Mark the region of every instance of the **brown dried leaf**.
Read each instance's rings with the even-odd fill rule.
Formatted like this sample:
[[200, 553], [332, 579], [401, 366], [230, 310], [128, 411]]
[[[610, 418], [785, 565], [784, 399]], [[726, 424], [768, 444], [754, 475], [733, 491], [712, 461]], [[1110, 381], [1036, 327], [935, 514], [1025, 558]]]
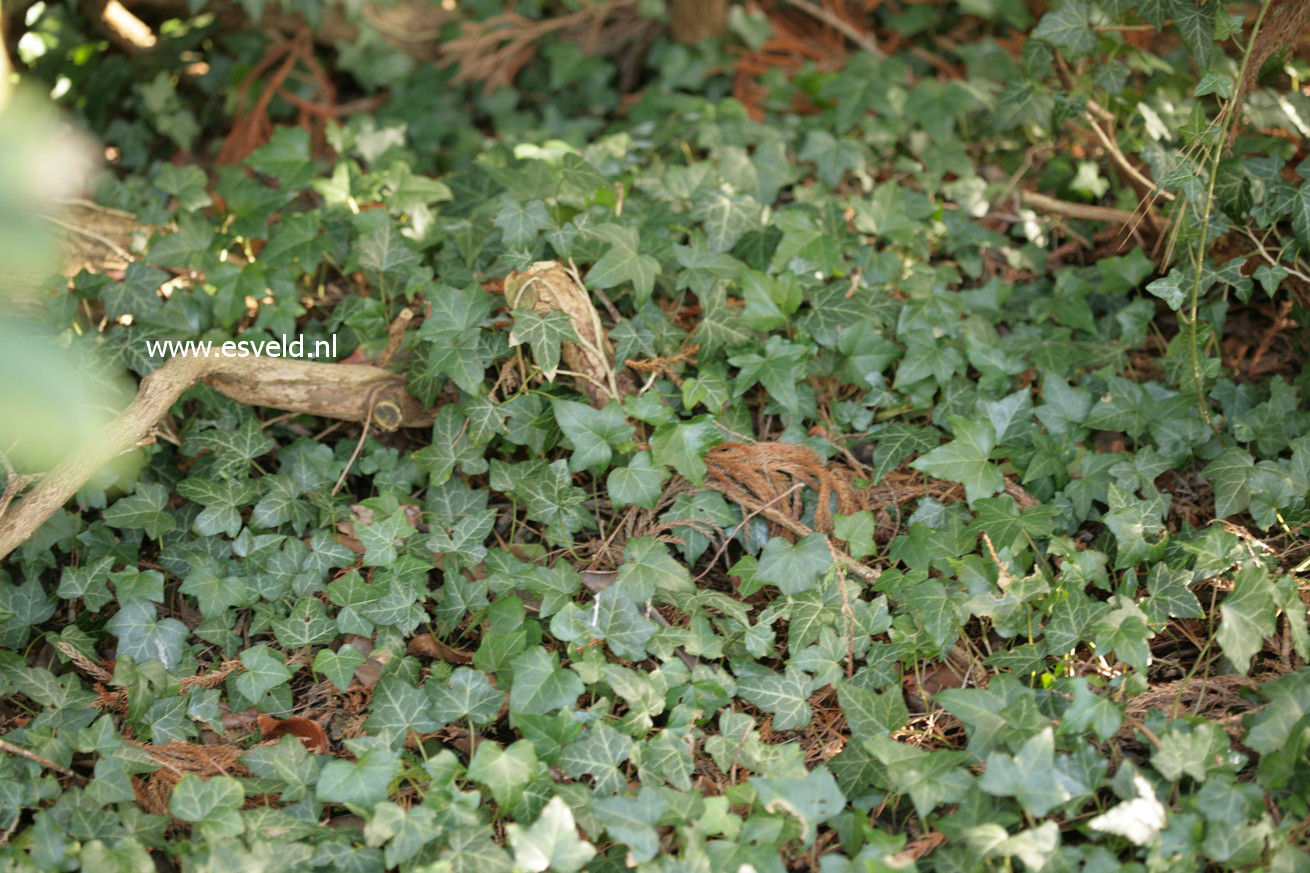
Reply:
[[[510, 309], [530, 309], [541, 315], [557, 310], [566, 314], [580, 342], [567, 342], [562, 345], [561, 355], [566, 369], [579, 374], [576, 387], [587, 395], [593, 405], [599, 407], [621, 396], [614, 365], [614, 351], [588, 293], [578, 279], [576, 273], [555, 261], [541, 261], [533, 264], [527, 271], [510, 273], [504, 280], [505, 296]], [[517, 346], [520, 342], [511, 331], [510, 344]], [[553, 380], [553, 372], [546, 377]]]
[[451, 647], [431, 634], [420, 634], [413, 637], [407, 645], [408, 654], [416, 656], [445, 661], [451, 663], [464, 665], [471, 664], [473, 659], [471, 654]]
[[322, 754], [329, 753], [328, 739], [324, 730], [318, 722], [304, 717], [291, 717], [280, 719], [261, 713], [258, 717], [258, 724], [261, 734], [268, 740], [277, 739], [287, 734], [291, 734], [301, 741], [309, 751]]

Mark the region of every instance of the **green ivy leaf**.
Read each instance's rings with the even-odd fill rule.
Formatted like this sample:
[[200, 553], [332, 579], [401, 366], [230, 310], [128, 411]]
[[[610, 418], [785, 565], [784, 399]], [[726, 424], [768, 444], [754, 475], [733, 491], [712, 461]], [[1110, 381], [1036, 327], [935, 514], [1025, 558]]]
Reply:
[[355, 761], [335, 759], [324, 765], [317, 784], [316, 793], [317, 800], [322, 803], [348, 804], [354, 806], [369, 807], [386, 800], [391, 782], [400, 771], [401, 761], [387, 746], [375, 744], [360, 753]]
[[773, 726], [775, 730], [786, 730], [803, 726], [811, 720], [812, 710], [808, 703], [810, 683], [806, 674], [794, 667], [788, 666], [782, 676], [771, 671], [762, 669], [739, 678], [737, 690], [739, 696], [766, 712], [774, 715]]
[[652, 456], [656, 463], [668, 465], [698, 486], [702, 484], [707, 470], [704, 459], [710, 448], [723, 442], [723, 435], [711, 416], [701, 415], [690, 419], [660, 426], [655, 429], [650, 439]]
[[544, 204], [539, 200], [531, 200], [525, 203], [519, 201], [508, 195], [502, 195], [499, 201], [499, 208], [493, 220], [494, 224], [502, 230], [504, 244], [511, 249], [530, 249], [535, 242], [539, 232], [554, 227]]
[[796, 594], [816, 588], [820, 579], [833, 565], [833, 557], [823, 534], [812, 534], [797, 541], [794, 545], [779, 537], [771, 538], [761, 552], [755, 578], [777, 586], [783, 594]]
[[1028, 814], [1040, 818], [1072, 797], [1069, 791], [1062, 783], [1054, 761], [1054, 732], [1050, 726], [1023, 743], [1013, 756], [995, 751], [988, 756], [985, 771], [978, 784], [983, 791], [995, 796], [1016, 798]]
[[653, 509], [662, 494], [664, 482], [669, 478], [670, 472], [665, 466], [653, 464], [650, 451], [641, 451], [632, 457], [626, 466], [618, 467], [611, 471], [606, 481], [607, 488], [612, 503], [616, 506], [634, 505], [647, 509]]
[[156, 619], [155, 604], [140, 600], [133, 600], [123, 606], [107, 623], [106, 628], [118, 638], [117, 656], [128, 655], [139, 663], [154, 659], [160, 661], [166, 669], [173, 669], [178, 665], [190, 631], [182, 622], [172, 618]]
[[161, 484], [139, 482], [132, 495], [121, 498], [105, 511], [103, 517], [106, 524], [121, 529], [142, 529], [151, 537], [156, 539], [175, 529], [177, 524], [173, 515], [165, 510], [169, 497], [169, 489]]
[[199, 826], [199, 830], [209, 839], [239, 836], [245, 827], [239, 811], [245, 799], [245, 794], [240, 782], [234, 778], [223, 776], [216, 776], [205, 779], [188, 772], [176, 784], [169, 799], [169, 812], [176, 818]]
[[552, 406], [555, 418], [561, 429], [573, 444], [575, 450], [569, 462], [570, 469], [574, 471], [597, 469], [604, 470], [609, 464], [613, 450], [629, 442], [635, 434], [632, 426], [626, 422], [619, 404], [612, 402], [599, 410], [585, 404], [552, 397]]
[[613, 224], [603, 224], [594, 228], [592, 233], [610, 246], [605, 254], [593, 264], [586, 277], [588, 286], [604, 290], [615, 287], [626, 282], [632, 285], [638, 301], [643, 302], [648, 299], [653, 291], [655, 278], [661, 271], [659, 262], [652, 256], [638, 253], [638, 232], [634, 228]]
[[516, 803], [525, 788], [536, 775], [540, 766], [532, 742], [528, 740], [520, 740], [503, 749], [494, 742], [486, 741], [479, 744], [468, 769], [468, 778], [488, 787], [497, 804], [503, 809], [508, 809]]
[[1097, 37], [1093, 29], [1094, 8], [1080, 0], [1062, 0], [1060, 7], [1045, 14], [1031, 35], [1035, 39], [1041, 40], [1063, 50], [1067, 58], [1074, 59], [1090, 54], [1097, 48]]
[[634, 602], [641, 603], [650, 600], [657, 591], [668, 593], [693, 591], [694, 587], [688, 568], [671, 556], [665, 543], [652, 537], [633, 537], [626, 542], [624, 553], [624, 559], [618, 570], [615, 583]]
[[439, 727], [468, 720], [478, 725], [488, 724], [496, 720], [506, 700], [506, 694], [492, 686], [486, 674], [476, 670], [461, 667], [454, 670], [446, 683], [427, 682], [426, 690], [431, 700], [432, 713]]
[[245, 670], [235, 678], [236, 689], [250, 701], [260, 702], [268, 692], [289, 680], [292, 674], [279, 654], [267, 646], [257, 645], [244, 650], [239, 656]]
[[514, 319], [514, 326], [510, 339], [511, 345], [529, 344], [534, 359], [548, 380], [553, 380], [560, 364], [561, 344], [565, 342], [577, 342], [578, 338], [568, 315], [556, 309], [541, 315], [533, 310], [514, 310], [512, 314]]
[[336, 652], [326, 648], [319, 651], [312, 664], [312, 669], [328, 678], [343, 693], [350, 685], [356, 669], [364, 664], [367, 658], [351, 644], [342, 644]]
[[558, 667], [558, 654], [547, 651], [539, 646], [532, 646], [514, 659], [512, 666], [514, 677], [509, 703], [511, 712], [520, 715], [544, 715], [562, 708], [571, 708], [584, 690], [582, 681], [574, 672]]
[[1221, 621], [1216, 637], [1224, 654], [1244, 676], [1248, 672], [1252, 658], [1263, 646], [1264, 638], [1274, 635], [1275, 627], [1275, 588], [1267, 572], [1259, 564], [1249, 563], [1244, 565], [1234, 574], [1233, 591], [1226, 596], [1220, 607]]
[[989, 422], [966, 419], [953, 415], [948, 421], [956, 439], [918, 458], [911, 466], [933, 477], [963, 484], [966, 490], [966, 497], [971, 505], [977, 500], [995, 494], [1004, 489], [1005, 481], [999, 469], [989, 462], [989, 455], [995, 445], [995, 432]]
[[864, 741], [864, 745], [886, 769], [889, 788], [909, 795], [919, 816], [924, 817], [941, 804], [960, 802], [974, 782], [973, 778], [963, 766], [967, 759], [967, 753], [952, 751], [938, 751], [930, 752], [881, 736]]
[[1252, 496], [1248, 483], [1255, 470], [1254, 459], [1249, 453], [1237, 448], [1230, 447], [1222, 452], [1202, 470], [1202, 475], [1212, 479], [1214, 486], [1216, 518], [1223, 518], [1242, 512], [1250, 506]]
[[513, 823], [506, 825], [506, 832], [518, 865], [531, 873], [540, 873], [549, 869], [567, 873], [575, 873], [587, 864], [596, 854], [595, 846], [579, 838], [572, 811], [567, 803], [558, 794], [546, 804], [537, 820], [529, 828]]
[[592, 807], [598, 821], [614, 840], [626, 844], [633, 859], [639, 864], [651, 861], [659, 853], [659, 836], [655, 827], [668, 807], [657, 792], [644, 785], [635, 797], [614, 796], [592, 799]]

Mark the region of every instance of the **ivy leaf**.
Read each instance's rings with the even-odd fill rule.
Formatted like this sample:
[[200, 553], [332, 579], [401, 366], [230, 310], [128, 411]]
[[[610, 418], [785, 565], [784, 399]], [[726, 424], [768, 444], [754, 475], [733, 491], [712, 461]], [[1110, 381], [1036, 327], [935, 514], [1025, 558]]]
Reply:
[[364, 564], [368, 566], [381, 567], [390, 567], [396, 562], [398, 555], [398, 544], [402, 544], [414, 532], [404, 508], [399, 508], [383, 519], [375, 518], [372, 524], [355, 524], [356, 535], [365, 549]]
[[1273, 755], [1288, 745], [1293, 739], [1292, 733], [1305, 723], [1306, 716], [1310, 714], [1310, 672], [1301, 670], [1261, 684], [1260, 690], [1269, 702], [1264, 708], [1248, 715], [1246, 719], [1247, 730], [1242, 742], [1263, 756]]
[[[1140, 500], [1111, 482], [1107, 488], [1109, 511], [1103, 516], [1107, 526], [1115, 536], [1117, 543], [1116, 568], [1123, 569], [1155, 556], [1162, 547], [1167, 534], [1162, 521], [1165, 507], [1163, 499], [1157, 495], [1149, 500]], [[1149, 538], [1160, 538], [1153, 543]]]
[[124, 605], [109, 621], [106, 626], [118, 639], [117, 656], [130, 655], [138, 664], [153, 659], [160, 661], [168, 671], [178, 666], [190, 630], [181, 622], [171, 617], [156, 621], [155, 605], [147, 601], [136, 599]]
[[624, 559], [617, 573], [615, 585], [636, 603], [643, 603], [651, 599], [657, 591], [670, 592], [691, 592], [694, 588], [688, 568], [671, 556], [665, 543], [652, 537], [633, 537], [626, 542], [624, 553]]
[[125, 530], [134, 529], [144, 530], [153, 539], [157, 539], [177, 527], [176, 519], [165, 509], [170, 493], [166, 486], [156, 483], [138, 482], [133, 494], [119, 499], [103, 513], [104, 522], [109, 526]]
[[374, 744], [358, 755], [354, 762], [335, 758], [324, 765], [317, 784], [316, 797], [319, 802], [345, 804], [355, 806], [370, 807], [387, 799], [390, 783], [400, 771], [401, 764], [399, 759], [386, 745]]
[[552, 397], [552, 406], [555, 418], [561, 429], [573, 444], [575, 449], [569, 463], [570, 471], [580, 471], [598, 468], [603, 471], [608, 465], [614, 448], [620, 447], [631, 440], [634, 434], [633, 428], [626, 420], [619, 405], [613, 402], [598, 410], [589, 405]]
[[371, 816], [364, 829], [365, 842], [371, 847], [385, 844], [384, 859], [389, 870], [413, 858], [429, 843], [436, 839], [442, 831], [436, 820], [436, 812], [428, 807], [416, 805], [406, 809], [393, 802], [387, 801], [376, 805]]
[[193, 521], [193, 530], [202, 536], [212, 536], [221, 532], [233, 538], [240, 532], [243, 522], [239, 508], [251, 502], [257, 494], [257, 487], [248, 480], [189, 478], [177, 483], [177, 494], [205, 507]]
[[595, 781], [595, 793], [602, 796], [616, 794], [625, 788], [627, 781], [619, 766], [629, 759], [633, 746], [633, 740], [603, 722], [599, 722], [582, 737], [565, 748], [559, 760], [560, 765], [566, 773], [576, 778], [589, 774]]
[[886, 768], [889, 788], [909, 795], [919, 816], [924, 817], [940, 804], [960, 802], [973, 783], [973, 778], [963, 766], [968, 760], [967, 753], [955, 751], [940, 751], [930, 752], [881, 736], [864, 741], [864, 745]]
[[571, 708], [584, 690], [582, 680], [574, 672], [558, 667], [558, 653], [550, 652], [539, 646], [532, 646], [514, 659], [512, 664], [514, 681], [510, 693], [510, 710], [517, 715], [544, 715], [562, 708]]
[[893, 78], [888, 67], [893, 66], [881, 60], [860, 54], [853, 57], [836, 77], [823, 88], [822, 96], [832, 101], [835, 107], [835, 119], [837, 132], [844, 133], [849, 131], [860, 117], [868, 113], [871, 109], [880, 111], [890, 108], [888, 94]]
[[702, 221], [708, 246], [714, 252], [728, 252], [747, 231], [759, 229], [762, 205], [752, 197], [742, 194], [734, 194], [724, 190], [706, 188], [697, 193], [691, 215], [694, 219]]
[[215, 428], [189, 434], [183, 442], [183, 452], [194, 457], [206, 449], [215, 455], [215, 462], [210, 469], [211, 476], [220, 478], [243, 477], [247, 474], [251, 461], [267, 453], [277, 446], [275, 441], [265, 433], [259, 422], [252, 416], [248, 416], [234, 429]]
[[1046, 13], [1032, 33], [1032, 37], [1062, 49], [1068, 58], [1073, 59], [1092, 53], [1097, 45], [1097, 37], [1093, 29], [1093, 8], [1080, 0], [1063, 0], [1059, 8]]
[[774, 715], [773, 726], [775, 730], [785, 730], [801, 727], [809, 723], [813, 712], [808, 703], [810, 684], [808, 676], [796, 667], [788, 666], [782, 676], [765, 669], [742, 677], [738, 680], [737, 695], [763, 710]]
[[528, 740], [520, 740], [503, 749], [493, 741], [486, 741], [479, 744], [468, 769], [468, 777], [489, 788], [497, 804], [503, 809], [509, 809], [521, 797], [524, 789], [535, 776], [540, 766], [532, 742]]
[[510, 249], [530, 249], [535, 242], [539, 232], [554, 227], [544, 204], [539, 200], [533, 200], [523, 203], [507, 195], [502, 195], [499, 201], [499, 209], [492, 222], [502, 230], [504, 244]]
[[1248, 483], [1255, 471], [1254, 458], [1248, 453], [1232, 446], [1222, 452], [1202, 470], [1202, 475], [1211, 478], [1214, 484], [1216, 518], [1224, 518], [1243, 511], [1250, 506], [1252, 496]]
[[903, 603], [917, 615], [936, 651], [944, 651], [948, 643], [955, 639], [961, 627], [960, 606], [943, 584], [935, 580], [928, 579], [917, 583], [901, 598]]
[[1154, 841], [1167, 822], [1166, 808], [1159, 800], [1150, 782], [1141, 774], [1133, 774], [1132, 783], [1136, 796], [1118, 804], [1106, 812], [1090, 820], [1087, 825], [1093, 830], [1124, 837], [1137, 846], [1144, 846]]
[[656, 463], [669, 465], [694, 484], [702, 485], [707, 469], [704, 459], [710, 448], [723, 442], [723, 435], [710, 415], [701, 415], [690, 419], [658, 426], [650, 438], [652, 456]]
[[1074, 700], [1064, 712], [1059, 728], [1061, 734], [1077, 735], [1091, 728], [1101, 740], [1107, 740], [1116, 734], [1123, 720], [1122, 705], [1106, 697], [1093, 692], [1087, 678], [1077, 677], [1072, 680], [1074, 691]]
[[990, 422], [967, 419], [953, 415], [948, 421], [956, 439], [918, 458], [910, 466], [936, 478], [965, 485], [967, 501], [972, 505], [976, 500], [993, 495], [1004, 489], [1005, 481], [1001, 471], [989, 462], [989, 455], [995, 444], [995, 432]]
[[1209, 66], [1210, 59], [1214, 46], [1216, 33], [1214, 7], [1209, 3], [1197, 3], [1190, 0], [1172, 0], [1171, 10], [1174, 23], [1184, 44], [1188, 47], [1199, 68], [1204, 69]]
[[861, 510], [849, 515], [835, 514], [833, 523], [835, 536], [846, 543], [848, 553], [858, 560], [873, 554], [876, 549], [874, 538], [876, 526], [873, 514], [870, 510]]
[[276, 126], [269, 142], [257, 149], [247, 158], [246, 163], [257, 172], [276, 179], [283, 191], [306, 186], [318, 171], [312, 159], [308, 131], [295, 126]]
[[940, 444], [940, 434], [933, 428], [913, 426], [897, 422], [885, 426], [876, 432], [872, 483], [877, 484], [888, 473], [899, 468], [902, 461], [914, 452], [926, 452]]
[[777, 335], [772, 335], [760, 355], [752, 353], [734, 356], [728, 362], [739, 369], [736, 384], [739, 397], [757, 381], [764, 386], [771, 398], [794, 416], [799, 410], [799, 396], [796, 383], [802, 381], [804, 370], [803, 361], [808, 355], [807, 349], [801, 345], [787, 342]]
[[483, 366], [479, 337], [479, 326], [491, 313], [491, 298], [477, 287], [457, 289], [447, 286], [437, 286], [425, 296], [431, 306], [431, 316], [425, 320], [418, 335], [428, 343], [426, 354], [426, 366], [433, 374], [447, 376], [469, 395], [481, 393], [483, 376]]
[[606, 481], [607, 488], [612, 504], [617, 507], [633, 504], [646, 509], [653, 509], [662, 494], [664, 482], [669, 478], [670, 472], [665, 466], [653, 464], [650, 451], [641, 451], [632, 457], [626, 466], [618, 467], [611, 471]]
[[634, 861], [639, 864], [652, 860], [659, 853], [659, 835], [654, 828], [668, 807], [657, 792], [644, 785], [635, 797], [614, 796], [592, 799], [592, 807], [598, 821], [613, 839], [627, 845]]
[[244, 650], [239, 656], [245, 670], [236, 677], [235, 682], [237, 690], [250, 701], [258, 702], [262, 700], [266, 693], [289, 680], [292, 674], [279, 654], [267, 646], [257, 645]]
[[229, 607], [246, 604], [248, 595], [245, 579], [241, 577], [225, 577], [218, 575], [218, 565], [212, 561], [196, 562], [196, 564], [178, 589], [183, 593], [196, 598], [202, 616], [209, 618], [219, 617]]
[[807, 772], [803, 778], [750, 776], [748, 781], [756, 790], [760, 802], [767, 812], [784, 811], [797, 819], [801, 827], [803, 845], [807, 847], [812, 845], [817, 833], [817, 826], [832, 819], [844, 809], [847, 801], [827, 767], [821, 766]]
[[342, 644], [336, 652], [326, 648], [319, 651], [312, 664], [312, 669], [328, 678], [343, 693], [350, 685], [356, 669], [365, 663], [366, 659], [365, 655], [353, 646], [348, 644]]
[[1013, 756], [999, 752], [993, 752], [987, 757], [986, 770], [979, 782], [979, 787], [984, 791], [995, 796], [1016, 798], [1026, 812], [1038, 818], [1044, 817], [1048, 812], [1071, 798], [1070, 792], [1060, 781], [1054, 762], [1054, 731], [1049, 726], [1023, 744]]
[[513, 823], [506, 824], [506, 834], [513, 849], [517, 864], [530, 873], [540, 873], [549, 869], [565, 873], [575, 873], [591, 861], [596, 854], [595, 846], [579, 838], [571, 809], [561, 796], [555, 795], [543, 808], [540, 816], [529, 828]]
[[121, 282], [111, 284], [101, 293], [100, 297], [107, 319], [117, 319], [127, 313], [139, 319], [152, 314], [160, 308], [159, 287], [170, 278], [168, 273], [137, 260], [129, 264]]
[[515, 321], [510, 337], [510, 345], [515, 346], [527, 342], [532, 350], [533, 359], [541, 369], [547, 379], [553, 381], [560, 363], [561, 344], [568, 341], [577, 342], [578, 338], [568, 315], [555, 309], [541, 315], [533, 310], [515, 310], [511, 313]]
[[66, 566], [62, 572], [56, 594], [59, 598], [69, 600], [80, 598], [86, 609], [95, 613], [114, 599], [107, 585], [108, 576], [114, 562], [113, 557], [103, 556], [78, 567]]
[[1220, 607], [1221, 621], [1216, 637], [1225, 655], [1244, 676], [1248, 672], [1252, 658], [1263, 646], [1263, 640], [1275, 632], [1275, 588], [1267, 572], [1257, 564], [1248, 563], [1235, 572], [1233, 591], [1226, 596]]
[[904, 727], [908, 719], [908, 710], [899, 686], [880, 692], [869, 689], [849, 681], [837, 682], [838, 700], [847, 721], [853, 740], [859, 741], [885, 735]]
[[209, 839], [238, 836], [244, 831], [244, 824], [240, 812], [245, 796], [241, 783], [233, 777], [216, 776], [205, 779], [188, 772], [176, 784], [169, 799], [169, 812], [176, 818], [199, 826], [199, 830]]
[[1168, 618], [1203, 618], [1204, 613], [1195, 595], [1189, 587], [1193, 572], [1186, 570], [1173, 570], [1162, 562], [1151, 567], [1147, 579], [1149, 598], [1142, 604], [1151, 622], [1163, 622]]
[[811, 534], [792, 544], [780, 537], [771, 538], [761, 552], [755, 578], [777, 586], [782, 593], [794, 595], [815, 588], [823, 574], [833, 566], [833, 557], [823, 534]]
[[655, 277], [660, 273], [660, 264], [653, 256], [638, 253], [638, 233], [636, 229], [614, 224], [603, 224], [594, 228], [592, 233], [610, 246], [608, 251], [593, 264], [586, 277], [589, 286], [603, 290], [615, 287], [625, 282], [632, 283], [638, 302], [643, 302], [649, 299], [653, 291]]
[[485, 674], [477, 670], [462, 667], [454, 670], [446, 683], [427, 682], [426, 690], [431, 700], [432, 713], [440, 728], [446, 725], [470, 720], [479, 725], [489, 724], [496, 720], [506, 699], [505, 693], [493, 687]]
[[412, 730], [418, 733], [428, 733], [436, 730], [440, 727], [430, 715], [428, 696], [401, 676], [394, 673], [383, 677], [375, 686], [369, 707], [369, 715], [365, 723], [366, 730], [371, 734], [388, 731], [395, 736], [405, 736]]
[[188, 211], [194, 211], [211, 205], [213, 201], [207, 191], [208, 180], [203, 169], [194, 165], [179, 166], [165, 163], [160, 169], [154, 183], [160, 190], [177, 198], [181, 207]]

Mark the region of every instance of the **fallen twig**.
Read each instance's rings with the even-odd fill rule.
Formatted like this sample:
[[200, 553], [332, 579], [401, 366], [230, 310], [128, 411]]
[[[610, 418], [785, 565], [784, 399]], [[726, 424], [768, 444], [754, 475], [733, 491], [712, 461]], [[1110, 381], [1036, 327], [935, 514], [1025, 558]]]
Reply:
[[369, 421], [384, 430], [431, 425], [434, 415], [407, 392], [404, 376], [376, 367], [256, 357], [246, 359], [175, 357], [142, 381], [131, 404], [48, 473], [32, 491], [0, 519], [0, 560], [22, 544], [108, 461], [134, 448], [185, 391], [201, 380], [238, 402], [348, 421]]

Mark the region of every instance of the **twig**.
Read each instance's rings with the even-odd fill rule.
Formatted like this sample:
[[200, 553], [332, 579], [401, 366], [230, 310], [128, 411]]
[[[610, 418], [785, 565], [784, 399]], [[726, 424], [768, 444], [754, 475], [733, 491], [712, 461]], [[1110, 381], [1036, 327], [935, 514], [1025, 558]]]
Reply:
[[708, 563], [706, 569], [699, 575], [693, 579], [693, 583], [699, 582], [711, 571], [732, 540], [745, 526], [749, 521], [783, 499], [788, 497], [795, 492], [805, 487], [803, 482], [796, 482], [791, 488], [781, 493], [766, 503], [758, 507], [745, 516], [739, 524], [730, 533], [725, 536], [721, 545]]
[[786, 3], [831, 26], [843, 34], [867, 53], [876, 58], [881, 59], [886, 56], [878, 47], [869, 36], [847, 21], [838, 16], [829, 10], [807, 0], [785, 0]]
[[41, 214], [39, 217], [69, 232], [86, 237], [107, 247], [122, 259], [130, 263], [136, 260], [136, 257], [111, 239], [95, 231], [66, 222], [52, 216]]
[[[125, 409], [58, 463], [27, 496], [0, 518], [0, 559], [4, 558], [36, 532], [45, 521], [72, 498], [91, 476], [113, 458], [136, 447], [185, 391], [202, 379], [215, 389], [240, 403], [277, 408], [350, 421], [375, 421], [384, 429], [430, 425], [435, 416], [406, 391], [404, 377], [373, 366], [312, 362], [258, 357], [239, 359], [178, 356], [171, 359], [141, 382], [136, 397]], [[375, 408], [385, 416], [374, 416]]]
[[1140, 187], [1142, 194], [1161, 198], [1170, 202], [1176, 200], [1176, 195], [1159, 187], [1134, 166], [1119, 148], [1117, 144], [1100, 126], [1089, 111], [1085, 117], [1092, 131], [1115, 165]]
[[1138, 218], [1135, 213], [1115, 208], [1075, 203], [1054, 198], [1036, 192], [1020, 191], [1020, 197], [1023, 202], [1042, 211], [1078, 219], [1101, 221], [1114, 224], [1125, 225], [1133, 222]]
[[79, 777], [75, 772], [46, 758], [0, 738], [0, 751], [26, 758], [46, 768], [70, 777]]
[[331, 491], [330, 496], [336, 496], [343, 484], [351, 468], [358, 457], [368, 436], [373, 414], [373, 404], [370, 403], [358, 442], [348, 461]]
[[376, 366], [385, 366], [389, 364], [399, 350], [405, 332], [414, 318], [415, 313], [410, 307], [403, 308], [388, 328], [388, 342], [382, 353], [376, 362]]

